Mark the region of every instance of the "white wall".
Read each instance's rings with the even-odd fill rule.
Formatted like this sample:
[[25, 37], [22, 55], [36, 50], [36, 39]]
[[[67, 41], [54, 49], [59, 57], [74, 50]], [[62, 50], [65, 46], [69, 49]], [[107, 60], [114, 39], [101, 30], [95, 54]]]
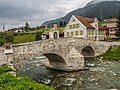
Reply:
[[[85, 39], [86, 35], [86, 27], [78, 20], [77, 20], [75, 16], [72, 16], [69, 22], [64, 31], [64, 36], [67, 37], [67, 34], [65, 33], [70, 32], [71, 32], [75, 31], [73, 32], [83, 30], [83, 35], [73, 36], [76, 37], [84, 37]], [[80, 27], [79, 28], [75, 28], [69, 29], [69, 25], [73, 25], [74, 24], [80, 24]], [[74, 23], [73, 20], [73, 19], [75, 19]]]

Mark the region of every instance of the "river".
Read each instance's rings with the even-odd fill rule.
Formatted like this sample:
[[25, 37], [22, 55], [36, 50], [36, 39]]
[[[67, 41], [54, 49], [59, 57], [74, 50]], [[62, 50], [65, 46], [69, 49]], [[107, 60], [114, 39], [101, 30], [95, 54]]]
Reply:
[[36, 81], [40, 83], [41, 83], [52, 86], [57, 90], [120, 90], [120, 61], [106, 60], [101, 60], [87, 59], [85, 63], [85, 67], [90, 69], [88, 70], [86, 70], [74, 72], [63, 72], [51, 70], [46, 69], [44, 66], [40, 65], [41, 59], [35, 59], [33, 60], [32, 60], [28, 63], [21, 69], [19, 73], [30, 77]]

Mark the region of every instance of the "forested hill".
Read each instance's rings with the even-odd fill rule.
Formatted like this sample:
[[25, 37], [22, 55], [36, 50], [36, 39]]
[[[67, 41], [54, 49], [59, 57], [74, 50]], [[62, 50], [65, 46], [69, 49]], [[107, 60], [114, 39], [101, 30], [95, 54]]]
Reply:
[[111, 16], [116, 16], [118, 13], [120, 9], [120, 1], [101, 1], [103, 2], [94, 3], [92, 2], [87, 4], [84, 8], [80, 8], [69, 13], [64, 17], [54, 20], [44, 22], [43, 25], [49, 25], [51, 23], [58, 23], [59, 25], [60, 21], [64, 21], [63, 22], [65, 21], [67, 23], [71, 16], [74, 15], [78, 15], [92, 18], [95, 17], [99, 18], [97, 19], [102, 19], [107, 18]]

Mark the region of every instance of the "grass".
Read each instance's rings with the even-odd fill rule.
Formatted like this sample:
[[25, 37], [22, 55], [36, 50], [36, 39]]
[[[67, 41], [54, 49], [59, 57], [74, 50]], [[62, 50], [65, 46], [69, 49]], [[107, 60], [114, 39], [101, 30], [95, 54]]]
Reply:
[[120, 46], [111, 46], [108, 51], [104, 54], [97, 57], [102, 57], [106, 59], [107, 59], [120, 60]]
[[25, 76], [21, 75], [16, 75], [16, 76], [9, 73], [7, 72], [11, 70], [9, 67], [5, 66], [0, 66], [0, 90], [55, 90], [51, 87], [49, 87], [45, 85], [41, 84], [40, 84]]
[[60, 30], [64, 30], [66, 28], [64, 27], [59, 27], [56, 29]]
[[36, 34], [34, 33], [27, 33], [29, 34], [25, 33], [21, 33], [23, 34], [19, 34], [14, 37], [14, 44], [24, 43], [29, 42], [35, 41]]

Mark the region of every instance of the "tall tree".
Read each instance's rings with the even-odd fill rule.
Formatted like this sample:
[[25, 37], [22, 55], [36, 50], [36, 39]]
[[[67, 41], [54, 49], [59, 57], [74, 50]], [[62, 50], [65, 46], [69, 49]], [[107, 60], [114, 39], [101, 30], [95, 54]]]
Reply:
[[118, 21], [117, 22], [118, 31], [117, 29], [116, 36], [119, 37], [120, 37], [120, 11], [117, 17]]
[[14, 41], [14, 37], [13, 33], [9, 32], [5, 34], [5, 42], [8, 42], [13, 43]]
[[35, 39], [36, 41], [41, 40], [42, 40], [42, 32], [40, 31], [41, 32], [37, 32]]
[[25, 31], [29, 31], [30, 27], [29, 28], [29, 23], [27, 21], [25, 24]]
[[60, 22], [60, 27], [62, 27], [63, 26], [63, 22], [61, 20]]
[[64, 20], [64, 28], [66, 26], [66, 22]]

